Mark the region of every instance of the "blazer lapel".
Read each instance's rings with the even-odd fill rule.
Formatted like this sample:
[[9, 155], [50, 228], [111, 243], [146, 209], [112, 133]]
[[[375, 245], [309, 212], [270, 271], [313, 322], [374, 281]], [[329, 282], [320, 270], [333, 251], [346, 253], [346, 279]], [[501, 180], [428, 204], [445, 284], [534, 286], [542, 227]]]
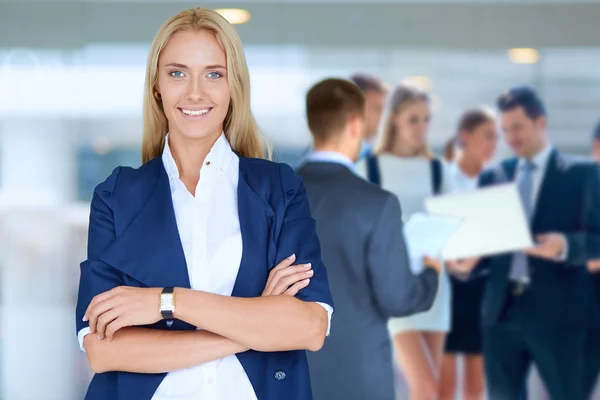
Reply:
[[555, 185], [560, 176], [560, 158], [557, 151], [553, 150], [549, 158], [547, 166], [542, 181], [536, 201], [534, 205], [532, 223], [532, 227], [537, 227], [543, 212], [547, 209], [552, 209], [551, 203], [554, 199], [553, 192], [553, 188], [557, 185]]
[[504, 180], [507, 181], [513, 182], [515, 180], [518, 163], [518, 159], [514, 158], [503, 163]]
[[[165, 287], [169, 286], [189, 288], [190, 284], [185, 257], [180, 239], [174, 211], [168, 177], [162, 162], [158, 162], [155, 167], [160, 169], [157, 182], [155, 190], [144, 207], [131, 224], [102, 255], [101, 260], [144, 284], [149, 287]], [[155, 182], [149, 181], [149, 186]]]
[[244, 158], [240, 156], [238, 188], [238, 209], [241, 233], [243, 240], [243, 247], [241, 263], [232, 293], [236, 297], [257, 297], [262, 293], [270, 270], [274, 265], [276, 250], [274, 239], [275, 219], [275, 213], [268, 203], [250, 187]]

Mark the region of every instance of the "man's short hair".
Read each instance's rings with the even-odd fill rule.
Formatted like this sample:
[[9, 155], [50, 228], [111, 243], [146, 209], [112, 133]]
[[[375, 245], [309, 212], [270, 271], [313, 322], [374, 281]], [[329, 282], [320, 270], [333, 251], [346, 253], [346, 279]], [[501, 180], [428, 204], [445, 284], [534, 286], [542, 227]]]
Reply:
[[306, 98], [306, 109], [308, 125], [316, 143], [328, 140], [340, 133], [351, 118], [357, 116], [364, 117], [365, 113], [365, 97], [360, 88], [351, 82], [343, 79], [329, 78], [315, 84], [308, 92]]
[[530, 119], [535, 120], [542, 116], [546, 116], [546, 110], [544, 104], [533, 89], [528, 86], [521, 86], [519, 87], [512, 88], [498, 98], [497, 103], [498, 109], [502, 112], [510, 111], [521, 106]]
[[381, 93], [386, 93], [386, 86], [383, 81], [376, 76], [364, 73], [356, 73], [350, 76], [350, 81], [351, 81], [362, 90], [363, 93], [366, 93], [370, 91], [373, 91]]

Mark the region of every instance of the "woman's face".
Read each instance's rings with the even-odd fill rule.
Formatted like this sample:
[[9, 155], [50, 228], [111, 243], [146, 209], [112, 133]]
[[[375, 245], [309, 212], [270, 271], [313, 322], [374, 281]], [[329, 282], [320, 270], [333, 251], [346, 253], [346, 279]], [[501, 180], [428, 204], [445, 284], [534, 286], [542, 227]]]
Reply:
[[496, 151], [498, 139], [498, 133], [496, 123], [495, 121], [487, 121], [480, 124], [470, 132], [461, 132], [461, 139], [464, 156], [473, 157], [483, 164], [489, 162], [494, 156]]
[[424, 101], [419, 101], [409, 105], [400, 112], [397, 112], [393, 118], [393, 122], [399, 139], [403, 144], [412, 150], [419, 151], [425, 147], [427, 142], [427, 134], [430, 122], [430, 108], [428, 102]]
[[167, 43], [159, 57], [157, 89], [162, 99], [163, 108], [167, 118], [170, 134], [181, 135], [190, 139], [211, 138], [218, 137], [223, 130], [223, 125], [230, 103], [230, 92], [227, 77], [227, 65], [225, 52], [211, 32], [203, 30], [193, 32], [183, 31], [174, 34]]

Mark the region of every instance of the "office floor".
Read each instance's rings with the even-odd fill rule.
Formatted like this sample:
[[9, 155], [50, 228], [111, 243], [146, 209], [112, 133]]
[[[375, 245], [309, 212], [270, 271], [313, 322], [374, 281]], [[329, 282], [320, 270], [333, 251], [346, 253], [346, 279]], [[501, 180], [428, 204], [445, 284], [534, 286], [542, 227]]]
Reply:
[[[549, 396], [545, 392], [543, 385], [537, 371], [533, 368], [529, 378], [528, 393], [528, 400], [551, 400]], [[402, 378], [400, 373], [395, 375], [400, 378], [396, 383], [397, 387], [396, 400], [406, 400], [410, 397], [406, 382]], [[588, 400], [600, 400], [600, 380], [598, 381], [594, 395]], [[458, 382], [462, 381], [460, 374], [457, 378]], [[460, 388], [460, 384], [458, 384], [457, 391], [459, 394]], [[458, 396], [456, 396], [455, 400], [463, 400]]]

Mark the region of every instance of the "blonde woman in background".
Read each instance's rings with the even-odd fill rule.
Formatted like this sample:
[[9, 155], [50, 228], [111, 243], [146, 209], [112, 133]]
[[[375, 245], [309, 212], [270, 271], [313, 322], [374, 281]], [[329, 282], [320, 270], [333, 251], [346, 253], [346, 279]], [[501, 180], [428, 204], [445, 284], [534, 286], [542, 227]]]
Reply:
[[[424, 211], [424, 199], [429, 196], [449, 191], [448, 171], [443, 162], [435, 157], [427, 146], [427, 136], [431, 115], [429, 95], [416, 87], [403, 84], [394, 89], [387, 100], [386, 109], [381, 122], [379, 140], [375, 150], [375, 155], [360, 162], [357, 166], [358, 172], [370, 181], [395, 194], [399, 199], [404, 214], [408, 219], [411, 214]], [[408, 382], [411, 400], [430, 400], [436, 397], [445, 336], [450, 327], [450, 286], [447, 272], [443, 268], [440, 276], [438, 290], [433, 306], [429, 311], [408, 317], [389, 320], [389, 328], [393, 337], [396, 360]]]
[[204, 9], [186, 10], [165, 22], [156, 35], [149, 54], [144, 99], [143, 165], [138, 169], [118, 167], [106, 181], [97, 186], [91, 205], [87, 260], [82, 263], [76, 318], [80, 342], [95, 373], [85, 399], [90, 400], [210, 400], [225, 399], [248, 400], [308, 400], [312, 398], [305, 350], [317, 351], [324, 343], [332, 311], [332, 301], [303, 181], [286, 165], [267, 162], [264, 142], [250, 109], [249, 75], [240, 38], [230, 24], [216, 12]]
[[[457, 397], [463, 400], [482, 400], [485, 396], [485, 382], [481, 334], [481, 306], [485, 280], [481, 278], [464, 282], [451, 277], [452, 297], [451, 330], [446, 339], [444, 356], [441, 371], [439, 400], [455, 400], [456, 384], [458, 376], [462, 376], [462, 393]], [[450, 166], [450, 175], [455, 191], [473, 190], [477, 188], [479, 174], [496, 153], [498, 137], [496, 117], [492, 111], [484, 108], [477, 108], [466, 111], [461, 117], [458, 126], [458, 132], [455, 138], [460, 149], [455, 160]], [[457, 360], [462, 355], [462, 374], [458, 369]]]

